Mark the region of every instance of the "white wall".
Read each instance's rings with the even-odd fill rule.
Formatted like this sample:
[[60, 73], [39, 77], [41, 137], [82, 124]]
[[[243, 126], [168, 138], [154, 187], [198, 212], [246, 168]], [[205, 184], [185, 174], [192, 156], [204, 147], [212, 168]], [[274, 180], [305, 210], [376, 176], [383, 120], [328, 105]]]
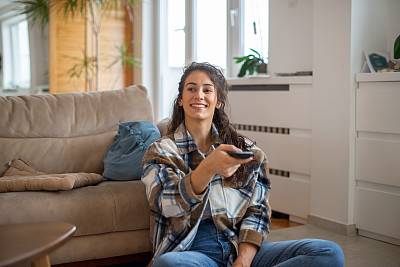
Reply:
[[[364, 50], [371, 50], [384, 52], [388, 51], [387, 32], [386, 30], [388, 25], [388, 0], [382, 0], [378, 1], [374, 0], [352, 0], [352, 19], [351, 23], [352, 35], [352, 52], [353, 72], [360, 72], [362, 65], [365, 61]], [[400, 23], [398, 25], [400, 29]], [[393, 52], [393, 46], [392, 48], [392, 54]], [[392, 43], [393, 45], [394, 39]]]
[[325, 0], [314, 1], [313, 10], [313, 100], [312, 131], [312, 160], [311, 183], [311, 197], [310, 214], [325, 219], [343, 224], [351, 224], [353, 219], [349, 216], [352, 205], [348, 202], [354, 193], [350, 187], [349, 173], [350, 169], [350, 136], [351, 82], [350, 68], [351, 64], [351, 0], [341, 0], [337, 1]]
[[313, 68], [313, 6], [313, 0], [270, 0], [269, 19], [270, 17], [269, 30], [269, 51], [268, 72], [275, 73], [284, 73], [300, 71], [311, 71]]

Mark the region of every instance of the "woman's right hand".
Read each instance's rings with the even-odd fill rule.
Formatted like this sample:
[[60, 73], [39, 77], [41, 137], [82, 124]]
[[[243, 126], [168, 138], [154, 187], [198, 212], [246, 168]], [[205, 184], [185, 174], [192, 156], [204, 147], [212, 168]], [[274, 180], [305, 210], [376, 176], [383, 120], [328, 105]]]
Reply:
[[242, 150], [232, 145], [221, 144], [209, 155], [203, 160], [192, 174], [191, 179], [192, 187], [195, 193], [199, 194], [204, 191], [211, 179], [217, 174], [225, 177], [229, 177], [233, 175], [240, 166], [242, 164], [249, 163], [252, 159], [252, 157], [245, 159], [238, 159], [233, 157], [226, 153], [228, 151], [236, 151], [238, 152]]
[[240, 165], [251, 161], [252, 159], [251, 157], [247, 159], [238, 159], [233, 157], [226, 153], [228, 151], [238, 152], [243, 151], [233, 145], [220, 144], [207, 158], [204, 159], [198, 167], [203, 164], [210, 171], [210, 175], [214, 176], [214, 175], [218, 174], [225, 177], [229, 177], [233, 175], [240, 166]]

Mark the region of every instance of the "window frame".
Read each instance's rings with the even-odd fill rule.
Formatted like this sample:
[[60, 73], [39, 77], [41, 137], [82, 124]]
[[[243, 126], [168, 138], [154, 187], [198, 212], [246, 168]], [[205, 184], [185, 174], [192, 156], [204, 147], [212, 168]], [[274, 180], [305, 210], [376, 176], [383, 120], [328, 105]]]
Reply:
[[[20, 60], [20, 54], [15, 50], [16, 45], [14, 45], [20, 41], [13, 33], [12, 27], [22, 22], [27, 21], [26, 15], [18, 15], [13, 12], [9, 12], [4, 16], [0, 17], [1, 30], [1, 34], [2, 58], [3, 62], [2, 71], [2, 81], [1, 83], [3, 88], [7, 88], [11, 86], [6, 83], [10, 82], [12, 83], [11, 87], [22, 88], [31, 88], [31, 71], [30, 56], [29, 57], [29, 85], [26, 87], [21, 87], [18, 80], [18, 75], [19, 69], [17, 69], [17, 64]], [[27, 31], [28, 49], [30, 50], [29, 39], [29, 25]], [[3, 38], [6, 36], [8, 38]]]

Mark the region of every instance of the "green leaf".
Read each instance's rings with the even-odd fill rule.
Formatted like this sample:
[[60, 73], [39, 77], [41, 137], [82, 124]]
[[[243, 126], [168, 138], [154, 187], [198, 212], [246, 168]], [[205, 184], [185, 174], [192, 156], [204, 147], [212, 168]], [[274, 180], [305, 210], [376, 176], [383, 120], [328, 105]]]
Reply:
[[255, 50], [250, 48], [250, 50], [257, 54], [258, 58], [261, 59], [261, 55]]
[[400, 34], [396, 39], [394, 43], [394, 58], [396, 59], [400, 59]]
[[237, 60], [234, 62], [239, 63], [245, 60], [249, 59], [249, 56], [246, 56], [242, 57], [235, 57], [233, 58]]
[[253, 60], [249, 66], [248, 65], [249, 75], [253, 75], [257, 68], [257, 61]]
[[249, 69], [249, 68], [254, 61], [254, 59], [250, 58], [246, 60], [243, 64], [239, 72], [238, 77], [243, 77]]
[[32, 25], [36, 25], [38, 23], [40, 24], [41, 30], [43, 34], [45, 28], [48, 23], [49, 19], [49, 13], [50, 9], [53, 5], [49, 4], [55, 2], [53, 1], [49, 2], [49, 0], [19, 0], [14, 2], [20, 5], [22, 7], [18, 8], [18, 9], [21, 14], [25, 14], [27, 18]]
[[247, 69], [247, 62], [248, 61], [244, 62], [240, 69], [240, 70], [237, 76], [239, 77], [243, 77], [246, 73]]

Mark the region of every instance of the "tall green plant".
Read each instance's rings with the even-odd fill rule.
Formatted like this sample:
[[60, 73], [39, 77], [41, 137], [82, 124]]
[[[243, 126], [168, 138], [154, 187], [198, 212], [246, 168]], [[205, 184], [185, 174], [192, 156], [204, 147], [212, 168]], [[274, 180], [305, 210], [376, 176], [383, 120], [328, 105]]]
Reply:
[[[64, 17], [67, 18], [70, 16], [80, 15], [88, 22], [95, 37], [95, 52], [94, 61], [95, 90], [99, 90], [99, 68], [100, 64], [99, 60], [100, 50], [100, 34], [104, 17], [109, 15], [112, 11], [125, 10], [129, 16], [129, 17], [132, 22], [136, 0], [53, 0], [17, 0], [13, 1], [22, 5], [21, 13], [26, 15], [30, 22], [34, 25], [39, 22], [43, 32], [43, 30], [48, 23], [50, 10], [57, 7], [64, 11]], [[132, 57], [131, 61], [126, 58], [121, 58], [121, 60], [126, 62], [127, 64], [138, 65], [138, 62]], [[87, 59], [86, 55], [81, 65], [85, 67]], [[70, 73], [75, 73], [74, 66], [70, 71]]]
[[68, 74], [69, 74], [71, 78], [80, 78], [82, 74], [84, 74], [85, 80], [88, 84], [89, 88], [89, 91], [92, 91], [93, 87], [93, 77], [95, 72], [96, 66], [96, 59], [93, 57], [88, 57], [85, 51], [83, 49], [83, 60], [80, 58], [68, 56], [66, 57], [74, 61], [75, 63], [72, 68], [68, 70]]

